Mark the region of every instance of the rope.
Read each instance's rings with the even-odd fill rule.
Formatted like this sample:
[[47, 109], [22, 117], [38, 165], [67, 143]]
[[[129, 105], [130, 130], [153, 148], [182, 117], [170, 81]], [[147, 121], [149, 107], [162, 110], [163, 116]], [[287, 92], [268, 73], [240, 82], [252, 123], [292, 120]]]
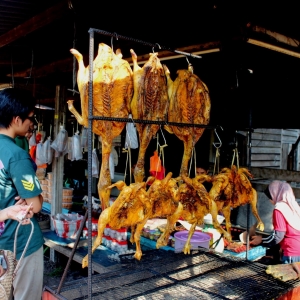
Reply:
[[239, 164], [238, 149], [236, 148], [234, 149], [233, 150], [234, 154], [233, 155], [232, 163], [231, 164], [231, 168], [234, 164], [234, 160], [236, 159], [236, 165], [238, 170], [239, 168]]
[[[34, 231], [34, 226], [31, 220], [30, 219], [31, 227], [31, 231], [24, 249], [20, 258], [21, 259], [19, 259], [13, 274], [13, 279], [14, 279], [18, 270], [20, 266], [20, 264], [26, 252], [30, 242], [32, 236]], [[20, 227], [21, 223], [19, 223], [16, 229], [14, 241], [14, 255], [16, 259], [16, 253], [17, 241], [17, 237], [18, 231]]]
[[220, 153], [219, 148], [216, 148], [216, 153], [214, 165], [213, 175], [215, 175], [216, 168], [217, 166], [217, 171], [219, 174], [219, 167]]

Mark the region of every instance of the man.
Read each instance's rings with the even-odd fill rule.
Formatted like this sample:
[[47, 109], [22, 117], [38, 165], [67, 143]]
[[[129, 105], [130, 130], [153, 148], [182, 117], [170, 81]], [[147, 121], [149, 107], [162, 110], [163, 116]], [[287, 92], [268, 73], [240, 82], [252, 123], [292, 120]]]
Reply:
[[[33, 97], [25, 91], [20, 90], [13, 88], [9, 88], [0, 91], [0, 211], [15, 204], [15, 197], [19, 196], [24, 199], [27, 205], [31, 205], [33, 213], [37, 213], [41, 210], [43, 201], [41, 194], [42, 190], [39, 181], [36, 176], [33, 164], [28, 152], [16, 145], [15, 140], [16, 136], [25, 136], [34, 123], [34, 113], [35, 101]], [[13, 284], [14, 290], [13, 292], [14, 300], [26, 299], [35, 300], [41, 300], [43, 284], [43, 247], [44, 239], [36, 218], [31, 218], [34, 225], [34, 232]], [[4, 249], [13, 251], [14, 237], [18, 222], [11, 219], [5, 220], [5, 229], [0, 238], [0, 249]], [[31, 226], [26, 225], [19, 228], [17, 243], [17, 259], [19, 259], [23, 251], [31, 230]]]

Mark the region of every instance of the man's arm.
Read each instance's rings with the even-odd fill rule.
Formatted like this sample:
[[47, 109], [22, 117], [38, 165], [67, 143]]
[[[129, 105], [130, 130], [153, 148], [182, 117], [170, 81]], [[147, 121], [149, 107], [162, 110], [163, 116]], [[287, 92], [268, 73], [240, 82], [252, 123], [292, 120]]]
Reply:
[[30, 205], [31, 202], [33, 206], [33, 212], [36, 213], [40, 212], [40, 211], [42, 208], [43, 201], [43, 197], [41, 194], [35, 197], [25, 199], [25, 200], [28, 206], [29, 205]]

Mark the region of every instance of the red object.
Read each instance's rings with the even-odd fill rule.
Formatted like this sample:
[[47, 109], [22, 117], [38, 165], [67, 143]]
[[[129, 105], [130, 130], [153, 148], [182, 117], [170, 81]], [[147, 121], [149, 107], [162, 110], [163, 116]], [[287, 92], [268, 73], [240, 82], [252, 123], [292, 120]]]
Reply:
[[151, 176], [153, 176], [157, 179], [162, 180], [165, 176], [164, 177], [165, 173], [165, 169], [162, 165], [161, 167], [161, 171], [158, 172], [154, 171], [150, 171]]
[[158, 151], [154, 151], [154, 155], [151, 157], [150, 158], [150, 173], [153, 172], [161, 172], [161, 161], [159, 157], [158, 156]]

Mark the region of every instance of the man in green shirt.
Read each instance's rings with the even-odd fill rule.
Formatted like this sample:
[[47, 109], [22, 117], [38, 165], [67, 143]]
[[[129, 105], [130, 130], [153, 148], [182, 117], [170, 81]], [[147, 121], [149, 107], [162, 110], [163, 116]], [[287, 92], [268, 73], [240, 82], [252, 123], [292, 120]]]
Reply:
[[[39, 181], [36, 176], [33, 163], [28, 152], [16, 145], [15, 140], [16, 136], [25, 136], [33, 124], [35, 101], [33, 97], [25, 91], [20, 90], [13, 88], [10, 88], [0, 91], [0, 211], [15, 204], [15, 197], [19, 196], [24, 199], [27, 205], [32, 205], [34, 214], [38, 212], [42, 209], [43, 199], [41, 195], [42, 190]], [[36, 300], [41, 300], [43, 284], [43, 247], [44, 239], [36, 218], [31, 218], [34, 225], [34, 232], [13, 284], [14, 288], [13, 295], [15, 300], [25, 299]], [[0, 249], [4, 249], [13, 251], [14, 237], [18, 222], [14, 220], [9, 219], [5, 221], [5, 229], [0, 238]], [[19, 259], [27, 241], [31, 230], [31, 226], [26, 225], [20, 227], [18, 234], [17, 245], [17, 259]]]

